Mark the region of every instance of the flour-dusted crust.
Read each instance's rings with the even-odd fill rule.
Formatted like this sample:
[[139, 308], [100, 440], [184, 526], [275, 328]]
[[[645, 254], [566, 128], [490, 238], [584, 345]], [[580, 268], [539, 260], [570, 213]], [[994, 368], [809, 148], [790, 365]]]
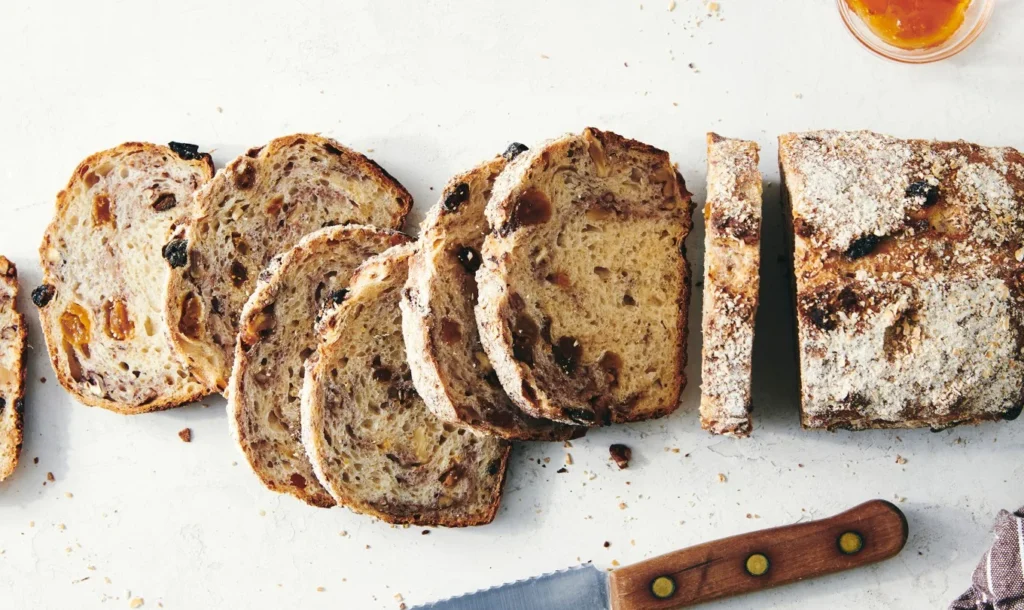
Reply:
[[307, 236], [289, 251], [273, 259], [267, 269], [261, 273], [255, 290], [240, 314], [240, 333], [228, 388], [228, 418], [233, 434], [249, 463], [265, 485], [272, 490], [293, 495], [314, 506], [334, 506], [334, 501], [317, 481], [301, 444], [299, 404], [305, 360], [316, 347], [314, 321], [325, 307], [342, 298], [352, 275], [361, 263], [393, 246], [409, 241], [408, 237], [395, 231], [355, 225], [322, 229]]
[[333, 225], [364, 224], [390, 229], [400, 229], [413, 201], [408, 192], [376, 163], [330, 139], [310, 134], [298, 134], [273, 140], [265, 146], [249, 150], [220, 171], [208, 185], [196, 194], [196, 210], [191, 220], [175, 234], [166, 247], [181, 256], [168, 262], [173, 268], [167, 290], [166, 310], [176, 348], [186, 356], [193, 373], [212, 390], [224, 390], [231, 370], [240, 311], [256, 285], [257, 277], [274, 256], [287, 250], [312, 231]]
[[[435, 415], [448, 422], [465, 424], [479, 431], [509, 439], [526, 440], [563, 440], [580, 436], [586, 429], [528, 416], [506, 396], [480, 342], [473, 309], [476, 302], [477, 290], [475, 273], [480, 264], [480, 254], [487, 228], [484, 210], [496, 178], [506, 165], [506, 158], [499, 156], [449, 180], [442, 195], [423, 221], [417, 250], [410, 262], [409, 276], [402, 299], [403, 329], [413, 381], [418, 392]], [[513, 144], [509, 151], [521, 150]]]
[[208, 391], [190, 376], [186, 362], [173, 348], [163, 308], [163, 289], [169, 275], [161, 250], [173, 228], [192, 212], [194, 191], [210, 179], [214, 169], [209, 155], [145, 143], [128, 143], [92, 155], [79, 164], [65, 188], [57, 196], [55, 216], [46, 231], [39, 249], [44, 281], [33, 293], [49, 354], [60, 383], [82, 403], [125, 413], [139, 413], [178, 406], [204, 396]]
[[23, 419], [27, 337], [27, 330], [24, 318], [17, 309], [17, 299], [19, 290], [16, 266], [6, 258], [0, 255], [0, 482], [11, 475], [17, 466], [23, 439]]
[[413, 387], [402, 336], [400, 302], [413, 245], [398, 246], [366, 262], [354, 275], [343, 303], [325, 315], [318, 328], [320, 343], [306, 365], [301, 406], [302, 440], [319, 480], [339, 504], [399, 524], [462, 526], [484, 524], [493, 520], [499, 504], [509, 449], [508, 442], [439, 420], [431, 413]]
[[690, 293], [684, 241], [691, 227], [692, 200], [666, 152], [612, 133], [589, 128], [581, 134], [564, 136], [518, 156], [497, 179], [486, 212], [490, 226], [477, 276], [479, 291], [476, 313], [483, 346], [506, 392], [521, 409], [534, 416], [572, 424], [597, 425], [655, 418], [675, 411], [684, 382], [687, 307]]
[[716, 434], [748, 436], [751, 430], [751, 367], [755, 316], [758, 304], [761, 224], [762, 182], [758, 168], [759, 148], [755, 142], [723, 138], [713, 133], [707, 136], [708, 151], [707, 200], [704, 208], [705, 228], [705, 266], [704, 270], [702, 378], [700, 410], [702, 427]]
[[1017, 418], [1024, 402], [1024, 155], [1011, 148], [988, 148], [964, 142], [903, 140], [868, 132], [821, 131], [780, 136], [780, 161], [791, 224], [804, 427], [840, 428], [947, 427], [963, 423]]

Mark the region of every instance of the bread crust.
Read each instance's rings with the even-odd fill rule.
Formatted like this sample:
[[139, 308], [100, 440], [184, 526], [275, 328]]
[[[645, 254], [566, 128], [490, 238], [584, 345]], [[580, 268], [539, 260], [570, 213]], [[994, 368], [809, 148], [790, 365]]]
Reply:
[[314, 134], [296, 134], [271, 140], [267, 145], [250, 149], [223, 168], [196, 196], [196, 214], [173, 236], [173, 240], [186, 243], [188, 264], [173, 269], [168, 284], [165, 308], [171, 324], [173, 345], [187, 358], [194, 375], [212, 391], [224, 391], [231, 370], [240, 311], [255, 286], [256, 277], [274, 256], [289, 249], [308, 233], [327, 226], [349, 224], [366, 224], [400, 230], [413, 203], [409, 192], [375, 162], [333, 140]]
[[822, 131], [780, 136], [780, 165], [783, 174], [794, 274], [803, 426], [836, 429], [930, 427], [934, 429], [998, 419], [1016, 419], [1024, 402], [1024, 207], [1024, 156], [1014, 149], [984, 147], [968, 143], [901, 139], [869, 132]]
[[23, 441], [23, 421], [26, 366], [27, 330], [24, 318], [17, 308], [17, 301], [19, 290], [16, 266], [4, 256], [0, 256], [0, 482], [10, 476], [17, 466]]
[[713, 433], [742, 437], [749, 436], [752, 428], [751, 409], [751, 365], [755, 318], [759, 295], [759, 280], [762, 184], [758, 168], [759, 150], [757, 143], [726, 138], [710, 132], [707, 137], [708, 154], [707, 200], [704, 208], [705, 228], [705, 252], [703, 313], [702, 379], [700, 411], [702, 428]]
[[[182, 158], [167, 147], [149, 143], [127, 142], [114, 148], [94, 153], [79, 163], [64, 189], [57, 194], [54, 218], [46, 230], [39, 250], [43, 276], [43, 287], [50, 286], [57, 295], [38, 310], [43, 333], [58, 382], [81, 403], [125, 414], [135, 414], [168, 409], [192, 402], [208, 394], [205, 388], [188, 375], [185, 363], [172, 349], [162, 310], [157, 306], [145, 311], [125, 311], [131, 324], [141, 328], [146, 321], [157, 327], [153, 334], [166, 338], [159, 346], [166, 354], [147, 354], [144, 359], [137, 354], [119, 353], [118, 340], [108, 341], [103, 335], [104, 306], [114, 307], [138, 293], [145, 294], [152, 290], [152, 282], [131, 279], [124, 270], [145, 265], [163, 273], [164, 265], [160, 257], [160, 245], [174, 228], [191, 211], [193, 191], [213, 176], [213, 162], [208, 154], [202, 153], [191, 159]], [[140, 376], [130, 379], [114, 368], [114, 363], [89, 362], [89, 371], [80, 362], [88, 357], [75, 346], [66, 346], [59, 319], [69, 305], [79, 305], [88, 320], [90, 341], [97, 339], [111, 347], [111, 356], [132, 357], [152, 363], [161, 359], [177, 369], [176, 376], [160, 390], [150, 389], [145, 397], [134, 390]], [[74, 270], [64, 268], [70, 260], [94, 261], [96, 252], [73, 252], [63, 233], [74, 229], [68, 221], [67, 214], [75, 215], [85, 225], [90, 217], [95, 233], [110, 232], [111, 244], [102, 248], [109, 260], [89, 271], [89, 278], [65, 277]], [[122, 201], [111, 191], [132, 186], [120, 174], [126, 168], [140, 170], [154, 185]], [[117, 226], [121, 214], [132, 217], [137, 225], [150, 221], [161, 228], [156, 235], [143, 235], [139, 243], [122, 244], [116, 240], [138, 226]], [[84, 281], [90, 291], [120, 291], [105, 303], [92, 303], [76, 288], [65, 294], [66, 284]], [[135, 156], [160, 158], [165, 169], [161, 172], [132, 164]], [[97, 197], [113, 196], [114, 200], [106, 201], [108, 220], [97, 217]], [[92, 194], [92, 210], [71, 210], [72, 202]], [[175, 192], [171, 208], [159, 212], [159, 197], [169, 190]], [[187, 182], [176, 183], [166, 174], [170, 166], [187, 173]], [[161, 217], [146, 218], [151, 208]], [[93, 185], [100, 185], [105, 191], [92, 193]], [[119, 247], [128, 247], [132, 251], [114, 252]], [[154, 371], [132, 371], [154, 376]], [[141, 331], [149, 329], [133, 328], [134, 337]], [[142, 201], [143, 196], [153, 196], [153, 201]], [[104, 386], [113, 377], [112, 389]], [[111, 392], [123, 395], [121, 399], [115, 398]], [[144, 257], [141, 263], [134, 262], [138, 256]]]
[[556, 423], [527, 415], [506, 396], [488, 362], [479, 338], [473, 311], [477, 292], [475, 273], [487, 228], [484, 209], [495, 179], [506, 166], [506, 158], [497, 157], [452, 178], [443, 190], [440, 200], [432, 207], [422, 224], [417, 250], [412, 257], [401, 304], [404, 336], [413, 380], [418, 392], [432, 412], [443, 420], [468, 426], [477, 431], [513, 440], [557, 441], [580, 437], [587, 428]]
[[[302, 384], [301, 375], [306, 353], [315, 349], [314, 319], [339, 291], [346, 290], [352, 275], [362, 261], [395, 245], [409, 242], [409, 237], [396, 231], [356, 225], [324, 228], [307, 236], [287, 252], [276, 257], [260, 275], [259, 283], [240, 314], [240, 334], [236, 346], [233, 368], [228, 387], [228, 419], [233, 438], [262, 483], [273, 491], [292, 495], [313, 506], [330, 507], [336, 503], [317, 480], [305, 455], [300, 439], [298, 399]], [[266, 320], [273, 315], [273, 327]]]
[[[581, 135], [567, 135], [517, 157], [498, 178], [486, 211], [491, 230], [485, 241], [482, 266], [477, 275], [479, 294], [476, 314], [482, 343], [506, 392], [521, 409], [533, 416], [576, 425], [602, 425], [661, 417], [675, 410], [685, 382], [687, 311], [690, 295], [690, 272], [683, 243], [692, 225], [692, 203], [683, 181], [663, 150], [588, 127]], [[562, 237], [611, 251], [611, 262], [599, 262], [581, 247], [564, 249], [581, 258], [561, 257]], [[624, 363], [618, 349], [639, 351], [641, 343], [658, 343], [653, 352]], [[581, 268], [573, 277], [554, 267], [561, 264], [580, 266], [587, 262], [598, 281]], [[586, 338], [563, 332], [559, 326], [583, 328]], [[603, 322], [590, 328], [589, 315]], [[606, 290], [599, 287], [598, 280], [611, 286]]]
[[[505, 441], [436, 420], [398, 367], [406, 358], [398, 320], [400, 295], [414, 246], [410, 244], [395, 247], [363, 264], [354, 276], [343, 304], [326, 313], [318, 326], [320, 341], [316, 351], [307, 361], [301, 401], [303, 443], [318, 478], [338, 504], [394, 524], [457, 527], [486, 524], [494, 520], [500, 501], [510, 447]], [[369, 350], [392, 350], [388, 354], [374, 352], [373, 361], [388, 373], [372, 368]], [[374, 384], [386, 384], [388, 397], [381, 405], [375, 392], [385, 391]], [[372, 336], [377, 345], [351, 345]], [[382, 459], [380, 445], [385, 444], [387, 459]], [[377, 485], [390, 491], [374, 494]]]

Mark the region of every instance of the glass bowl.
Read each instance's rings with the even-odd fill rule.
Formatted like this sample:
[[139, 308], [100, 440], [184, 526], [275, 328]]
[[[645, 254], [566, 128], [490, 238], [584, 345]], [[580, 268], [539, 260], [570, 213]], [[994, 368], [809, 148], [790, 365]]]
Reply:
[[990, 20], [996, 0], [973, 0], [967, 9], [963, 23], [957, 31], [945, 42], [930, 48], [909, 50], [893, 46], [879, 37], [844, 0], [837, 0], [840, 15], [851, 34], [865, 47], [877, 55], [898, 62], [914, 64], [929, 63], [949, 58], [967, 48], [976, 40]]

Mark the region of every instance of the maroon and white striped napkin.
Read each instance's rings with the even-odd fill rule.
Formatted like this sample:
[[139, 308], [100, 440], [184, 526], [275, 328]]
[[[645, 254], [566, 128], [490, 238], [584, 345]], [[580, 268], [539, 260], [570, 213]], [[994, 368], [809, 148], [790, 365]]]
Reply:
[[1024, 507], [1012, 514], [1005, 510], [1000, 512], [994, 527], [995, 541], [990, 549], [981, 560], [973, 575], [971, 588], [951, 604], [950, 610], [1024, 610]]

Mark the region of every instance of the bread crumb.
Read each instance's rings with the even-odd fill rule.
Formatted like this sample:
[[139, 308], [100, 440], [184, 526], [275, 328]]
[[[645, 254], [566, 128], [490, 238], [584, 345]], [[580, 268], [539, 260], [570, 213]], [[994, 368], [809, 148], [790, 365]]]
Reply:
[[606, 541], [603, 543], [603, 547], [605, 548], [609, 548], [611, 545], [612, 544], [608, 541]]
[[897, 455], [896, 458], [895, 462], [899, 465], [904, 465], [907, 463], [907, 459], [902, 457], [901, 455]]
[[217, 106], [216, 109], [216, 110], [218, 113], [222, 113], [223, 112], [223, 108], [221, 106]]
[[802, 99], [803, 97], [802, 93], [796, 92], [798, 93], [794, 93], [794, 97], [797, 99]]
[[423, 530], [421, 533], [421, 535], [430, 535], [430, 530]]
[[31, 528], [35, 526], [35, 522], [34, 521], [30, 521], [29, 523], [29, 527]]
[[567, 440], [563, 442], [563, 447], [568, 448], [572, 448], [573, 446], [571, 442]]
[[674, 0], [669, 0], [668, 9], [669, 12], [673, 11], [676, 7], [676, 1]]
[[400, 602], [404, 601], [404, 599], [401, 593], [397, 593], [393, 596], [396, 601]]
[[545, 60], [549, 59], [549, 56], [545, 54], [541, 54], [540, 57], [540, 58]]
[[90, 565], [85, 568], [89, 571], [94, 571], [96, 570], [95, 566]]
[[626, 469], [628, 466], [632, 456], [631, 450], [627, 445], [617, 443], [610, 445], [609, 450], [611, 459], [615, 462], [619, 469]]
[[316, 589], [317, 592], [325, 592], [326, 589], [322, 586], [318, 586]]
[[676, 453], [676, 454], [680, 453], [680, 449], [678, 448], [672, 448], [672, 453]]
[[567, 453], [565, 457], [565, 461], [566, 465], [573, 465], [573, 459], [571, 455]]
[[192, 432], [190, 428], [184, 428], [178, 432], [178, 435], [181, 440], [186, 443], [190, 443], [192, 439]]
[[47, 481], [52, 482], [56, 481], [55, 480], [55, 478], [52, 472], [48, 472], [46, 476]]
[[71, 499], [69, 498], [73, 498], [73, 494], [70, 492], [65, 492], [65, 497]]
[[66, 527], [64, 523], [59, 523], [57, 526], [58, 530], [62, 531], [66, 530]]
[[620, 564], [618, 561], [613, 559], [611, 563], [612, 566], [619, 566]]
[[266, 516], [266, 511], [262, 509], [258, 511], [259, 516], [264, 517], [262, 516]]
[[618, 507], [620, 510], [624, 510], [627, 508], [627, 504], [624, 502], [620, 502], [618, 506]]
[[343, 530], [339, 532], [339, 536], [340, 536], [344, 537], [348, 535], [348, 532], [345, 530]]
[[722, 483], [727, 482], [727, 478], [725, 474], [721, 473], [718, 473], [718, 481]]
[[635, 546], [636, 544], [634, 539], [631, 539], [630, 542], [631, 546]]
[[544, 463], [550, 463], [550, 457], [545, 457], [543, 460]]
[[720, 4], [717, 2], [709, 2], [707, 5], [708, 14], [712, 14], [717, 13], [720, 9]]
[[129, 607], [132, 608], [139, 608], [143, 606], [145, 602], [143, 598], [137, 597], [130, 600]]

